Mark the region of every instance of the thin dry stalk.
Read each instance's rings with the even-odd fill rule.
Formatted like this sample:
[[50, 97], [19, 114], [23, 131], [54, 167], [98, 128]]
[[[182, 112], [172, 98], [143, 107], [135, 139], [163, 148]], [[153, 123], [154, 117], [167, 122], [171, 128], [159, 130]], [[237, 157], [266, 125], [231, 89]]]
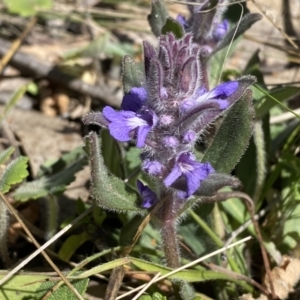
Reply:
[[[6, 282], [15, 274], [20, 270], [35, 257], [39, 254], [41, 253], [50, 245], [66, 232], [76, 224], [84, 217], [92, 211], [94, 207], [94, 205], [93, 205], [68, 225], [60, 231], [48, 241], [44, 244], [41, 247], [39, 244], [39, 248], [24, 260], [17, 266], [13, 269], [5, 276], [0, 280], [0, 286], [1, 286]], [[0, 192], [0, 197], [6, 201], [11, 209], [12, 210], [10, 210], [20, 223], [24, 225], [23, 228], [27, 234], [27, 230], [30, 234], [29, 237], [31, 234], [30, 232], [14, 209], [7, 201]], [[33, 237], [32, 241], [34, 242], [35, 240]]]
[[295, 42], [285, 33], [283, 29], [276, 24], [276, 22], [275, 18], [271, 15], [270, 14], [265, 7], [264, 7], [256, 0], [252, 0], [252, 1], [254, 4], [261, 12], [272, 24], [282, 35], [295, 49], [299, 49], [299, 48]]
[[4, 67], [8, 64], [11, 59], [18, 50], [20, 47], [23, 41], [31, 30], [35, 24], [37, 20], [36, 16], [32, 17], [22, 33], [21, 36], [12, 43], [10, 48], [0, 61], [0, 73], [2, 72]]
[[[8, 209], [14, 216], [18, 221], [26, 233], [27, 234], [38, 249], [41, 247], [23, 221], [15, 210], [7, 200], [1, 192], [0, 196], [3, 201], [6, 205]], [[46, 252], [42, 251], [41, 253], [50, 265], [57, 273], [65, 283], [75, 295], [78, 299], [83, 300], [85, 300], [84, 299], [73, 286], [68, 280], [54, 263], [51, 259]]]

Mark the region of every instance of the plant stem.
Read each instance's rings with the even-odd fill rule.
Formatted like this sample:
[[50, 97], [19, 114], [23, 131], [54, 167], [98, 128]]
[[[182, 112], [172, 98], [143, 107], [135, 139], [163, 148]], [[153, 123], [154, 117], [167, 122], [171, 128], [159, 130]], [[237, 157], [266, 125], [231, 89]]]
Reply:
[[167, 266], [174, 269], [180, 267], [179, 250], [178, 242], [176, 236], [176, 227], [174, 222], [170, 222], [166, 224], [165, 223], [161, 231], [162, 238], [163, 242], [163, 246], [165, 255], [166, 256]]
[[173, 208], [174, 204], [174, 200], [169, 196], [165, 203], [164, 207], [163, 218], [163, 222], [161, 230], [161, 234], [163, 243], [163, 247], [166, 258], [167, 266], [171, 268], [176, 268], [180, 267], [179, 245], [178, 244], [176, 230], [176, 224], [174, 218], [174, 210]]
[[[163, 208], [164, 208], [162, 222], [161, 235], [163, 244], [163, 248], [165, 255], [167, 266], [171, 268], [176, 269], [180, 267], [180, 252], [177, 238], [176, 223], [175, 215], [176, 217], [176, 209], [174, 209], [175, 200], [172, 193], [168, 195]], [[180, 281], [172, 280], [173, 291], [175, 298], [179, 300], [182, 299], [180, 295], [181, 285]]]

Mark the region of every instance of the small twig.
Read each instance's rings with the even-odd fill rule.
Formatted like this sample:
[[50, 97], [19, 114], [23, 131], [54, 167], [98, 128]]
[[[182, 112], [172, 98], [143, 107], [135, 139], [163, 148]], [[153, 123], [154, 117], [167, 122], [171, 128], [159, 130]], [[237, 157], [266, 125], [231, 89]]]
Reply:
[[[119, 106], [119, 100], [113, 95], [113, 91], [108, 87], [104, 84], [97, 86], [93, 86], [86, 83], [81, 80], [62, 72], [57, 66], [45, 63], [38, 60], [33, 56], [20, 51], [14, 55], [14, 57], [10, 60], [9, 64], [20, 71], [36, 78], [46, 78], [50, 81], [58, 85], [74, 92], [85, 96], [89, 96], [102, 101], [111, 106]], [[4, 56], [10, 47], [11, 44], [4, 39], [0, 38], [0, 56]]]
[[[247, 221], [235, 230], [232, 232], [231, 232], [230, 236], [225, 243], [224, 246], [231, 244], [236, 237], [244, 231], [245, 231], [248, 226], [251, 225], [252, 221], [250, 218], [248, 221]], [[265, 215], [267, 211], [271, 208], [271, 207], [272, 206], [268, 207], [259, 211], [259, 213], [254, 216], [255, 220], [259, 220], [261, 217]]]
[[285, 46], [274, 43], [263, 39], [260, 39], [256, 37], [246, 33], [242, 36], [246, 39], [262, 45], [267, 46], [273, 48], [277, 50], [293, 56], [299, 57], [300, 53], [296, 50], [290, 47]]
[[236, 280], [242, 280], [254, 286], [259, 289], [263, 293], [266, 295], [270, 294], [269, 293], [263, 286], [251, 278], [250, 278], [246, 276], [232, 271], [227, 269], [220, 266], [218, 266], [212, 263], [206, 263], [207, 267], [212, 270], [215, 271], [220, 272], [227, 275]]
[[36, 16], [32, 17], [22, 33], [21, 36], [12, 43], [10, 48], [2, 58], [0, 61], [0, 74], [1, 74], [4, 68], [9, 62], [20, 47], [23, 41], [29, 33], [35, 24], [37, 20]]
[[250, 215], [253, 224], [256, 232], [258, 241], [261, 249], [263, 259], [267, 275], [270, 286], [272, 299], [276, 299], [276, 296], [274, 287], [271, 274], [271, 270], [269, 260], [264, 246], [262, 237], [258, 223], [255, 218], [254, 209], [254, 204], [252, 199], [247, 194], [240, 192], [232, 192], [228, 193], [231, 194], [230, 198], [241, 198], [245, 200], [245, 203]]
[[207, 202], [219, 202], [224, 201], [231, 198], [240, 198], [245, 200], [246, 206], [250, 214], [252, 223], [253, 223], [257, 236], [261, 250], [267, 275], [269, 282], [271, 290], [272, 299], [276, 298], [273, 282], [272, 281], [270, 265], [266, 251], [264, 247], [263, 241], [259, 227], [254, 214], [254, 204], [252, 200], [247, 194], [240, 192], [220, 192], [215, 195], [211, 197], [203, 197], [203, 199]]

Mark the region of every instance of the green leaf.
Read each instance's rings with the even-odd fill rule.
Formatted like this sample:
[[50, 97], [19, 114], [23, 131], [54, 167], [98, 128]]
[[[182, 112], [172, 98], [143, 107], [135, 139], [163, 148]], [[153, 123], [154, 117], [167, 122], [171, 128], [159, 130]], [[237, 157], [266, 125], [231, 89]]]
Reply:
[[[46, 300], [60, 300], [64, 299], [69, 300], [78, 300], [78, 298], [70, 289], [70, 288], [65, 285], [61, 285], [57, 290], [51, 292], [50, 296], [46, 298], [48, 299]], [[89, 280], [90, 279], [83, 279], [79, 280], [70, 280], [70, 282], [73, 286], [79, 293], [79, 294], [83, 295], [86, 290]], [[51, 290], [56, 283], [55, 281], [47, 281], [42, 284], [38, 290], [38, 295], [36, 299], [42, 299], [45, 294], [50, 290]]]
[[31, 182], [28, 182], [20, 186], [16, 191], [14, 196], [16, 200], [21, 201], [26, 201], [30, 199], [37, 199], [45, 196], [49, 194], [60, 194], [64, 192], [67, 186], [75, 180], [75, 174], [83, 168], [86, 164], [86, 158], [81, 156], [77, 161], [61, 171], [50, 176], [44, 176], [39, 179], [35, 180]]
[[46, 10], [44, 9], [49, 9], [51, 8], [53, 4], [53, 0], [4, 0], [4, 3], [7, 7], [10, 13], [13, 13], [21, 15], [19, 16], [27, 17], [35, 14], [41, 9]]
[[[170, 279], [178, 279], [183, 280], [187, 282], [198, 282], [210, 280], [226, 280], [236, 282], [238, 282], [238, 280], [233, 279], [226, 275], [221, 273], [212, 271], [204, 270], [184, 270], [176, 273], [167, 277]], [[130, 262], [140, 269], [149, 272], [159, 272], [164, 275], [172, 271], [172, 269], [156, 264], [146, 261], [141, 260], [136, 258], [130, 257]]]
[[12, 185], [20, 182], [29, 175], [28, 170], [27, 172], [28, 164], [28, 158], [26, 157], [21, 156], [14, 160], [7, 166], [0, 179], [0, 190], [3, 194], [9, 191], [11, 186]]
[[18, 101], [22, 98], [25, 93], [27, 89], [27, 85], [24, 85], [18, 89], [13, 95], [10, 99], [5, 106], [4, 111], [1, 116], [0, 121], [1, 122], [6, 118], [10, 111], [14, 108]]
[[161, 31], [164, 35], [170, 32], [174, 34], [174, 36], [178, 39], [182, 38], [184, 34], [184, 30], [182, 26], [177, 21], [170, 17], [168, 17], [166, 21], [166, 23], [163, 27]]
[[[14, 276], [0, 287], [0, 299], [22, 300], [29, 299], [39, 299], [41, 298], [36, 298], [37, 292], [42, 284], [41, 281], [48, 280], [52, 276], [46, 275], [29, 274], [31, 275], [16, 275]], [[1, 280], [5, 275], [0, 275]]]
[[213, 207], [213, 203], [205, 203], [201, 200], [201, 196], [211, 196], [217, 193], [218, 190], [226, 186], [230, 186], [231, 187], [236, 188], [240, 186], [240, 181], [236, 178], [227, 174], [217, 173], [212, 173], [206, 180], [202, 181], [200, 187], [194, 194], [195, 197], [186, 202], [182, 207], [177, 213], [177, 217], [186, 212], [189, 208], [194, 207], [198, 204], [201, 205], [201, 211], [209, 210], [208, 215]]
[[87, 45], [78, 49], [72, 50], [63, 55], [63, 60], [70, 60], [80, 58], [80, 57], [95, 58], [99, 57], [99, 54], [103, 53], [109, 56], [123, 58], [127, 54], [135, 53], [133, 46], [127, 43], [120, 43], [110, 40], [110, 34], [105, 33], [100, 35]]
[[65, 240], [58, 253], [59, 258], [60, 258], [64, 261], [68, 261], [80, 246], [90, 239], [90, 235], [86, 232], [82, 232], [82, 233], [70, 236]]
[[[264, 95], [263, 95], [261, 100], [262, 100], [256, 109], [257, 116], [260, 117], [264, 115], [270, 111], [270, 109], [280, 102], [287, 101], [292, 98], [300, 94], [300, 88], [291, 86], [288, 86], [284, 87], [276, 88], [270, 91], [263, 90]], [[285, 105], [281, 104], [284, 108], [288, 109]], [[278, 100], [278, 102], [275, 101], [271, 98], [274, 98]], [[257, 90], [257, 89], [254, 85], [254, 89]]]
[[164, 1], [160, 0], [152, 0], [151, 3], [151, 12], [148, 16], [148, 21], [150, 25], [151, 29], [155, 36], [157, 36], [157, 37], [161, 35], [161, 31], [166, 22], [168, 16], [168, 12], [164, 3]]
[[145, 77], [144, 72], [143, 72], [141, 67], [135, 62], [131, 56], [127, 55], [123, 58], [122, 63], [122, 71], [123, 77], [122, 77], [124, 92], [125, 94], [129, 93], [132, 88], [135, 87], [139, 87], [143, 86], [145, 81]]
[[124, 257], [122, 258], [116, 259], [107, 263], [102, 264], [92, 268], [86, 271], [81, 273], [80, 275], [76, 276], [76, 278], [87, 278], [91, 276], [96, 274], [105, 272], [105, 271], [114, 269], [115, 268], [122, 266], [129, 263], [130, 262], [130, 258], [128, 257]]
[[254, 119], [252, 104], [252, 94], [250, 90], [247, 90], [239, 101], [233, 105], [225, 116], [223, 121], [212, 142], [208, 148], [203, 158], [202, 162], [210, 162], [217, 172], [222, 173], [229, 173], [235, 166], [238, 161], [245, 151], [249, 143], [249, 140], [252, 134], [253, 126], [253, 117]]
[[125, 157], [127, 164], [127, 168], [129, 172], [133, 172], [134, 171], [140, 166], [141, 162], [140, 156], [141, 154], [141, 149], [140, 149], [136, 147], [130, 147], [128, 151], [126, 151]]
[[119, 147], [120, 147], [124, 146], [118, 143], [110, 134], [108, 130], [102, 130], [101, 133], [102, 149], [102, 155], [106, 166], [110, 172], [120, 178], [124, 177], [122, 166], [122, 159], [120, 153], [121, 152]]
[[0, 165], [3, 165], [10, 157], [15, 150], [14, 147], [10, 147], [0, 153]]
[[104, 208], [109, 210], [124, 211], [135, 211], [139, 212], [146, 211], [138, 205], [139, 201], [139, 197], [137, 193], [133, 190], [128, 187], [123, 181], [111, 174], [109, 174], [104, 162], [101, 152], [101, 145], [100, 141], [95, 132], [91, 132], [85, 139], [86, 145], [86, 150], [88, 154], [91, 164], [91, 190], [90, 188], [91, 195], [95, 200], [98, 205]]

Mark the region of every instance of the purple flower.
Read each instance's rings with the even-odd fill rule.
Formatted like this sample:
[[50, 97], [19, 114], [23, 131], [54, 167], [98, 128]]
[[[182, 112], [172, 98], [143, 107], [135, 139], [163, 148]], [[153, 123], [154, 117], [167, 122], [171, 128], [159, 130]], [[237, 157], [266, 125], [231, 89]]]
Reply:
[[137, 147], [142, 148], [145, 144], [146, 139], [149, 132], [157, 123], [157, 118], [154, 112], [150, 112], [149, 110], [144, 110], [146, 111], [140, 113], [136, 113], [132, 111], [121, 111], [117, 112], [112, 107], [106, 106], [103, 110], [103, 116], [110, 122], [108, 126], [110, 133], [115, 139], [119, 141], [124, 142], [128, 141], [132, 139], [131, 133], [134, 129], [136, 131]]
[[186, 19], [183, 15], [179, 14], [176, 19], [182, 26], [185, 30], [189, 27], [189, 25]]
[[213, 104], [215, 103], [219, 104], [219, 108], [222, 110], [226, 109], [229, 105], [229, 102], [225, 99], [227, 98], [234, 93], [238, 89], [239, 85], [238, 81], [228, 81], [230, 82], [226, 82], [219, 85], [215, 88], [208, 92], [207, 92], [202, 88], [200, 88], [197, 92], [196, 90], [195, 96], [182, 102], [181, 107], [181, 112], [185, 112], [191, 109], [197, 105], [202, 104], [209, 101]]
[[122, 104], [121, 105], [121, 109], [125, 111], [129, 111], [138, 112], [141, 108], [144, 103], [147, 99], [147, 92], [145, 88], [141, 87], [133, 87], [123, 98]]
[[189, 198], [200, 187], [201, 181], [205, 180], [209, 175], [215, 171], [209, 163], [203, 163], [197, 162], [194, 155], [190, 152], [184, 152], [179, 155], [171, 171], [168, 176], [164, 180], [164, 184], [169, 187], [178, 179], [182, 176], [184, 177], [186, 181], [187, 189], [185, 198]]
[[223, 39], [226, 34], [227, 33], [229, 28], [229, 23], [226, 19], [222, 21], [224, 22], [219, 23], [214, 30], [213, 35], [214, 40], [217, 42], [218, 42]]
[[137, 180], [137, 187], [142, 199], [142, 205], [140, 205], [144, 208], [150, 208], [154, 206], [158, 201], [156, 194], [147, 186], [146, 186], [139, 180]]

